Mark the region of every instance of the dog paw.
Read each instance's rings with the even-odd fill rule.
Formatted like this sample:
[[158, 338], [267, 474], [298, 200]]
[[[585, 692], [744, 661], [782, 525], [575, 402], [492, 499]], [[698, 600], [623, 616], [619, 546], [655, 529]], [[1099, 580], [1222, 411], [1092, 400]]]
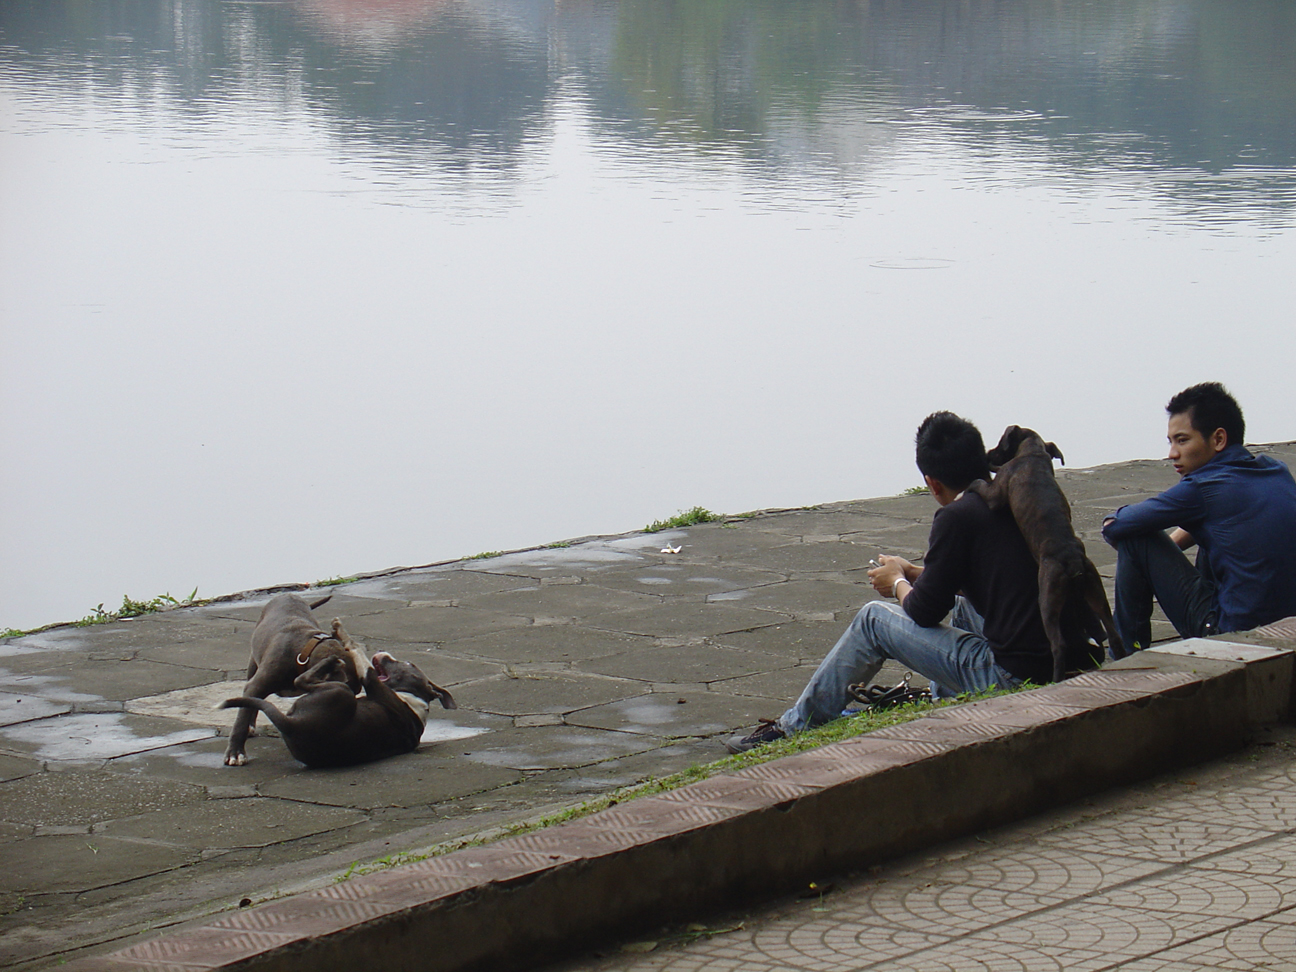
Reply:
[[246, 765], [248, 759], [245, 753], [227, 753], [224, 758], [224, 763], [228, 766], [241, 766]]

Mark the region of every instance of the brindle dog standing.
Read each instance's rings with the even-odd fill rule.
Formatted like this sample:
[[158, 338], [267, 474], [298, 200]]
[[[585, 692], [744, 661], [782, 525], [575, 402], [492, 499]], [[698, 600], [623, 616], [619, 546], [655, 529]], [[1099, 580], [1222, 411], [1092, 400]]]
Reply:
[[[264, 607], [251, 639], [251, 655], [243, 697], [262, 699], [271, 694], [285, 696], [301, 694], [304, 689], [293, 686], [297, 678], [326, 659], [337, 658], [340, 664], [327, 670], [331, 679], [345, 683], [353, 695], [360, 691], [367, 664], [363, 654], [357, 651], [337, 618], [332, 621], [331, 632], [322, 631], [311, 611], [326, 602], [328, 597], [310, 604], [294, 594], [283, 594], [274, 598]], [[252, 733], [257, 715], [256, 708], [241, 708], [234, 722], [224, 760], [228, 766], [241, 766], [247, 762], [245, 748], [247, 736]]]
[[1101, 644], [1104, 634], [1117, 658], [1124, 654], [1100, 575], [1085, 553], [1083, 543], [1074, 535], [1069, 504], [1055, 477], [1052, 459], [1064, 460], [1058, 447], [1031, 430], [1014, 425], [1006, 429], [997, 446], [986, 453], [992, 469], [997, 470], [993, 483], [977, 480], [967, 490], [981, 496], [993, 511], [1008, 503], [1020, 530], [1037, 562], [1040, 608], [1054, 663], [1053, 681], [1061, 680], [1066, 674], [1068, 657], [1078, 658], [1088, 650], [1089, 637]]

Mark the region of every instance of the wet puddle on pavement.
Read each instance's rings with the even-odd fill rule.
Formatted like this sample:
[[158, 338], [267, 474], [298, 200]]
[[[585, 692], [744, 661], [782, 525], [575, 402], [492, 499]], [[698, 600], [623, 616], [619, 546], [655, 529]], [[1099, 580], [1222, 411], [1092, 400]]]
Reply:
[[194, 728], [159, 734], [141, 733], [130, 725], [130, 716], [120, 713], [87, 713], [67, 715], [0, 728], [0, 736], [33, 748], [36, 758], [52, 760], [91, 760], [108, 759], [205, 739], [215, 735], [215, 730]]

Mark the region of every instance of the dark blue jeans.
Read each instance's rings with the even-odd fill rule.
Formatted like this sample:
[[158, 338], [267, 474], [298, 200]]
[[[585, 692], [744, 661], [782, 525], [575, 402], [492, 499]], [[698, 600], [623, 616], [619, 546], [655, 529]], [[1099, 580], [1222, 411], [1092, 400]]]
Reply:
[[1181, 637], [1202, 637], [1217, 633], [1216, 587], [1205, 551], [1199, 549], [1196, 567], [1164, 531], [1130, 537], [1115, 544], [1117, 555], [1114, 619], [1127, 653], [1147, 647], [1151, 644], [1151, 616], [1154, 597]]

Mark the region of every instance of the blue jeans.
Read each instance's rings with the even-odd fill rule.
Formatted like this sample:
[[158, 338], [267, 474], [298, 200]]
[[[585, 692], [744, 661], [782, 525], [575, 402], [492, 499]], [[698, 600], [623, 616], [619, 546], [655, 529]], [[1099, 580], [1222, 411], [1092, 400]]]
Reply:
[[918, 626], [897, 603], [878, 600], [866, 603], [812, 676], [797, 702], [780, 717], [777, 724], [786, 734], [817, 726], [838, 718], [850, 700], [848, 685], [871, 682], [886, 659], [893, 659], [930, 680], [933, 697], [948, 697], [962, 693], [983, 691], [993, 687], [1012, 687], [1021, 681], [996, 663], [991, 646], [982, 634], [983, 620], [964, 597], [957, 597], [951, 623], [928, 627]]
[[1151, 616], [1154, 597], [1181, 637], [1202, 637], [1217, 633], [1216, 587], [1205, 550], [1199, 550], [1196, 567], [1164, 531], [1157, 531], [1126, 538], [1114, 544], [1117, 554], [1114, 616], [1115, 624], [1128, 653], [1147, 647], [1151, 644]]

